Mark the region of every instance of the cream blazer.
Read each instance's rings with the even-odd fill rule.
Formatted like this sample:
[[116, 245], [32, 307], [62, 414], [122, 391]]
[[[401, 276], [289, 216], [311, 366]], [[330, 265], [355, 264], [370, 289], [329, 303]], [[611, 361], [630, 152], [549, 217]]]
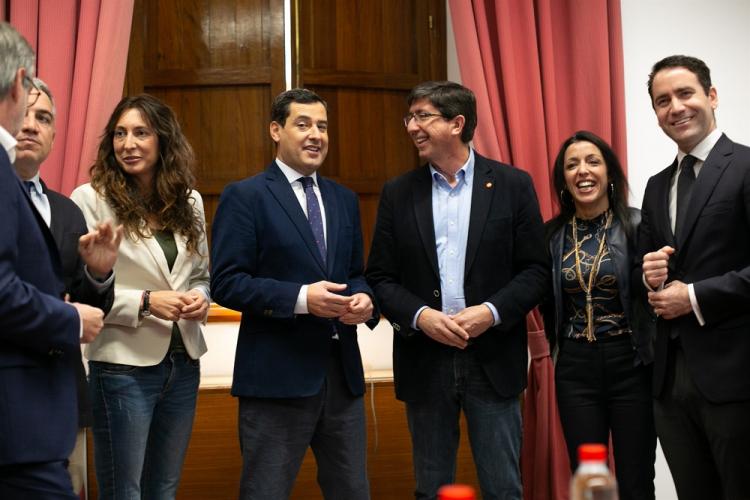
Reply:
[[[170, 272], [162, 249], [154, 237], [133, 240], [126, 235], [122, 239], [115, 267], [115, 294], [113, 307], [104, 320], [104, 327], [98, 337], [86, 346], [85, 355], [90, 360], [139, 366], [155, 365], [162, 361], [168, 351], [172, 329], [172, 322], [149, 316], [144, 318], [138, 317], [143, 290], [164, 290], [185, 291], [198, 288], [209, 298], [208, 248], [204, 230], [204, 236], [199, 245], [199, 255], [187, 253], [185, 237], [175, 234], [178, 255]], [[87, 183], [75, 189], [70, 198], [81, 208], [90, 231], [98, 222], [112, 220], [115, 224], [119, 223], [112, 209], [102, 197]], [[178, 325], [187, 351], [191, 358], [197, 359], [207, 350], [203, 333], [205, 321], [189, 320], [179, 320]], [[192, 191], [190, 195], [205, 229], [205, 217], [202, 199], [198, 191]]]

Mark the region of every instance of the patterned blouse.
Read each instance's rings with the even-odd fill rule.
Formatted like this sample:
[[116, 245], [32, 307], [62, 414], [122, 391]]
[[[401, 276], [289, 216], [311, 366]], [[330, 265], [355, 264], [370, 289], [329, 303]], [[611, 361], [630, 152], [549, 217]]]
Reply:
[[[575, 246], [571, 222], [566, 225], [562, 262], [562, 284], [565, 315], [563, 323], [563, 334], [565, 338], [586, 339], [587, 316], [586, 307], [586, 295], [578, 275], [574, 250], [578, 251], [583, 282], [588, 287], [592, 266], [605, 233], [605, 227], [608, 211], [593, 219], [587, 220], [574, 218], [577, 228], [578, 249], [574, 249]], [[594, 335], [597, 340], [628, 333], [629, 329], [620, 298], [617, 284], [615, 268], [606, 242], [591, 292], [595, 330]]]

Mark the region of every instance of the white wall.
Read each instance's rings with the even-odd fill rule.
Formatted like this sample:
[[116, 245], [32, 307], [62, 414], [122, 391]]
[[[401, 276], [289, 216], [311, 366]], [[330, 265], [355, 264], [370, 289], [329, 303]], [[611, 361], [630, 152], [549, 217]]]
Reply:
[[[652, 65], [661, 58], [675, 54], [691, 55], [703, 59], [711, 69], [713, 82], [718, 91], [719, 101], [717, 116], [718, 127], [735, 141], [750, 145], [750, 38], [750, 31], [746, 28], [750, 20], [750, 0], [621, 0], [622, 15], [629, 180], [632, 192], [631, 205], [640, 207], [647, 179], [668, 165], [676, 155], [676, 147], [658, 127], [645, 86]], [[448, 80], [461, 81], [448, 7]]]
[[674, 54], [692, 55], [705, 61], [711, 70], [713, 83], [718, 92], [719, 104], [716, 115], [718, 127], [733, 140], [750, 145], [750, 32], [747, 28], [750, 17], [750, 3], [746, 0], [621, 0], [623, 36], [629, 178], [633, 194], [632, 205], [639, 207], [648, 178], [668, 165], [676, 155], [676, 147], [658, 126], [651, 106], [646, 87], [647, 78], [652, 65], [661, 58]]

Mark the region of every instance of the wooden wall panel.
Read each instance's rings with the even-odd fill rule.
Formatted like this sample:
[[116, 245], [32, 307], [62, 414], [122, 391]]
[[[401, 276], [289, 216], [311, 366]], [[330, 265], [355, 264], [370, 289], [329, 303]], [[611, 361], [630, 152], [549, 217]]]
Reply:
[[[275, 149], [267, 131], [271, 101], [284, 87], [283, 0], [136, 0], [126, 86], [127, 93], [148, 92], [159, 96], [174, 107], [196, 152], [198, 187], [206, 200], [207, 221], [210, 227], [217, 199], [226, 184], [258, 172], [274, 158]], [[329, 104], [330, 140], [329, 155], [320, 172], [353, 189], [360, 197], [366, 253], [374, 226], [377, 198], [385, 180], [419, 165], [416, 151], [401, 122], [409, 90], [421, 81], [445, 78], [445, 0], [292, 0], [292, 47], [293, 81], [319, 92]]]
[[297, 47], [295, 68], [298, 83], [319, 93], [329, 104], [330, 142], [328, 158], [321, 169], [322, 173], [353, 189], [359, 195], [365, 250], [367, 254], [373, 232], [379, 194], [385, 181], [417, 166], [420, 161], [401, 119], [407, 110], [406, 99], [411, 88], [423, 81], [445, 79], [445, 2], [440, 0], [358, 0], [294, 0], [294, 11], [299, 43]]
[[220, 87], [213, 86], [153, 89], [152, 93], [169, 104], [179, 117], [185, 133], [190, 139], [197, 158], [196, 172], [199, 190], [205, 194], [220, 194], [226, 183], [263, 171], [274, 152], [268, 129], [272, 96], [267, 85]]
[[[227, 388], [217, 389], [204, 389], [200, 390], [193, 432], [184, 467], [177, 498], [181, 500], [222, 500], [238, 498], [241, 458], [238, 442], [237, 418], [238, 404], [236, 398], [231, 397]], [[387, 500], [413, 498], [414, 484], [410, 437], [403, 403], [395, 400], [393, 382], [385, 381], [368, 384], [365, 400], [367, 416], [368, 450], [368, 470], [372, 500]], [[318, 500], [323, 498], [316, 480], [316, 467], [313, 454], [308, 449], [291, 496], [292, 500]], [[461, 420], [461, 438], [457, 463], [457, 481], [478, 486], [470, 451], [464, 418]], [[88, 470], [90, 498], [96, 498], [97, 491], [92, 460], [90, 460]], [[89, 432], [89, 457], [93, 457], [92, 441]]]
[[145, 92], [155, 95], [173, 107], [196, 154], [197, 188], [204, 197], [209, 233], [219, 196], [226, 184], [260, 172], [274, 158], [275, 150], [268, 129], [271, 101], [284, 87], [284, 61], [283, 0], [136, 0], [128, 66], [126, 90], [130, 94]]

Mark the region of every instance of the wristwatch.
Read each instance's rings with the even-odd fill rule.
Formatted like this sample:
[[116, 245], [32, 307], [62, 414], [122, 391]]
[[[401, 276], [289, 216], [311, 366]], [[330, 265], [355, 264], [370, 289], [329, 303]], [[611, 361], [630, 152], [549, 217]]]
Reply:
[[151, 315], [150, 306], [150, 296], [151, 290], [144, 290], [142, 297], [140, 313], [141, 317], [146, 317]]

